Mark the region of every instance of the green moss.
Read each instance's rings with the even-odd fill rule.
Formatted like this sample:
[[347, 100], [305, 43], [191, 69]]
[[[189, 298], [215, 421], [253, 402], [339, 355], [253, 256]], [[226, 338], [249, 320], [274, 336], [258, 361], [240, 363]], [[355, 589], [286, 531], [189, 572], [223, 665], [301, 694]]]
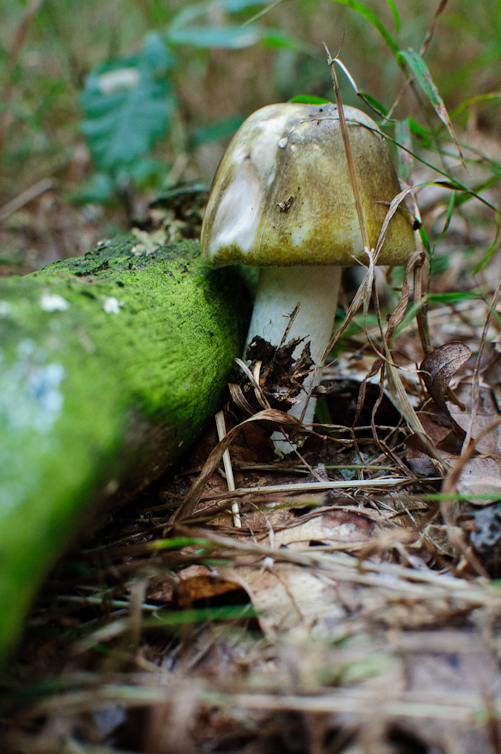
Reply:
[[124, 239], [80, 258], [52, 265], [26, 278], [10, 278], [0, 283], [0, 523], [3, 534], [0, 543], [0, 656], [10, 646], [35, 588], [74, 530], [80, 515], [97, 496], [102, 499], [121, 482], [139, 486], [164, 471], [198, 435], [215, 412], [233, 359], [241, 352], [250, 313], [249, 295], [235, 270], [212, 271], [200, 261], [197, 243], [189, 242], [164, 247], [153, 255], [136, 252], [132, 241]]

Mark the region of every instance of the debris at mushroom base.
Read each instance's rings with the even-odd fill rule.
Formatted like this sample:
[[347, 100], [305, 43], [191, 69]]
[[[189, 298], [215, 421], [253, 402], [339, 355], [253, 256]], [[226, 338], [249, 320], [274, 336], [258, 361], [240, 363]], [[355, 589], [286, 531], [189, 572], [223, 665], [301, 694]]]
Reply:
[[[246, 357], [250, 362], [250, 370], [254, 375], [259, 367], [259, 385], [263, 396], [269, 407], [288, 412], [290, 408], [298, 402], [297, 398], [303, 387], [304, 382], [315, 366], [310, 353], [310, 343], [305, 344], [299, 357], [295, 359], [292, 354], [301, 342], [301, 338], [295, 338], [280, 346], [275, 346], [259, 336], [255, 336], [248, 347], [246, 353]], [[244, 375], [244, 393], [248, 393], [255, 388]]]

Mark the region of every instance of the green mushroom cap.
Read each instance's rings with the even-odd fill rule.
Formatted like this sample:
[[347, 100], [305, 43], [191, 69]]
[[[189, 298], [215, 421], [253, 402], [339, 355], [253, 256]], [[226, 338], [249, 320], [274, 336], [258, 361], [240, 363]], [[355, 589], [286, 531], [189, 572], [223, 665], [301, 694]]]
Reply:
[[[353, 266], [369, 263], [362, 241], [337, 108], [332, 104], [318, 105], [286, 103], [266, 106], [250, 116], [235, 134], [221, 162], [214, 179], [202, 228], [201, 249], [206, 262], [217, 267], [235, 263], [259, 266], [322, 265]], [[371, 248], [375, 247], [390, 203], [401, 190], [385, 139], [375, 122], [360, 110], [345, 105], [344, 112], [355, 162], [364, 218]], [[377, 264], [403, 265], [415, 247], [410, 217], [404, 208], [400, 207], [390, 221]]]

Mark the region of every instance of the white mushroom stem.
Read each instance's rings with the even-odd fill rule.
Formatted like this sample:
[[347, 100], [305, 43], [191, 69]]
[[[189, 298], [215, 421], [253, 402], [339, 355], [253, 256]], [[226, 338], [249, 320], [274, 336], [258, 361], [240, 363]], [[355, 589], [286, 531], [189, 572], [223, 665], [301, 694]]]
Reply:
[[[304, 342], [297, 347], [294, 353], [295, 359], [299, 356], [306, 341], [310, 343], [311, 355], [315, 365], [319, 364], [331, 338], [337, 303], [342, 268], [337, 266], [310, 267], [298, 266], [270, 267], [261, 269], [258, 289], [248, 336], [248, 344], [256, 334], [276, 346], [280, 345], [291, 314], [299, 302], [300, 308], [288, 334], [287, 340], [297, 337], [303, 338]], [[290, 409], [289, 413], [297, 418], [301, 417], [308, 393], [312, 385], [313, 373], [305, 380], [304, 391], [299, 394], [299, 402]], [[315, 398], [310, 397], [303, 419], [304, 425], [312, 425], [315, 409]], [[320, 369], [315, 376], [315, 385], [320, 381]]]

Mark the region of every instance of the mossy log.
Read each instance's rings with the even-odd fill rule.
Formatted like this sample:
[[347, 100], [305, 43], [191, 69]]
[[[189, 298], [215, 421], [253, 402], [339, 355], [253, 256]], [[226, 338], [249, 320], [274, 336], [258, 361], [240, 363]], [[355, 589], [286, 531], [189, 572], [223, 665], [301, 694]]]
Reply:
[[197, 242], [182, 242], [159, 248], [153, 253], [140, 252], [131, 239], [105, 243], [83, 257], [50, 265], [35, 274], [0, 280], [0, 662], [15, 642], [29, 605], [44, 576], [80, 525], [82, 515], [92, 509], [113, 507], [118, 491], [122, 502], [164, 472], [199, 435], [217, 409], [234, 357], [241, 353], [250, 315], [250, 295], [236, 268], [213, 271], [200, 260]]

